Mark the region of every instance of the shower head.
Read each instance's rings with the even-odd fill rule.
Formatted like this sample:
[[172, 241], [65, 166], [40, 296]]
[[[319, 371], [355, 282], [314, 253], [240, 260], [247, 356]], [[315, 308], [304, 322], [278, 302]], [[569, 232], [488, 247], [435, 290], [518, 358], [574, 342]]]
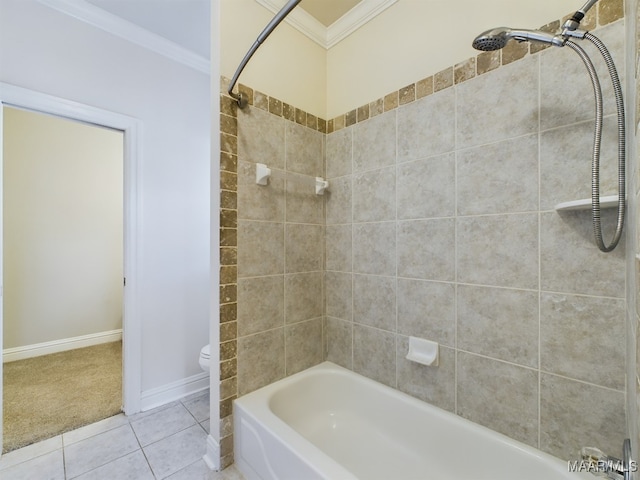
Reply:
[[504, 48], [508, 41], [512, 39], [516, 40], [520, 42], [527, 41], [539, 42], [557, 46], [564, 46], [565, 40], [561, 37], [544, 32], [535, 30], [515, 30], [505, 27], [498, 27], [484, 32], [475, 38], [472, 44], [473, 48], [484, 51], [492, 51]]

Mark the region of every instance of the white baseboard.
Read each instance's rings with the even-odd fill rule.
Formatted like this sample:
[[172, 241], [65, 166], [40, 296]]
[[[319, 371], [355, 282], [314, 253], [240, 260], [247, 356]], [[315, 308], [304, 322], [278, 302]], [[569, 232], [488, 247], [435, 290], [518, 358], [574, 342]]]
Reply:
[[19, 360], [86, 347], [122, 340], [122, 329], [114, 330], [53, 341], [5, 349], [3, 351], [3, 363]]
[[146, 411], [156, 407], [161, 406], [189, 395], [209, 389], [209, 372], [203, 372], [187, 378], [146, 391], [141, 393], [141, 411]]
[[220, 471], [220, 447], [218, 443], [210, 433], [207, 438], [207, 448], [206, 453], [203, 457], [204, 462], [211, 470], [216, 471]]

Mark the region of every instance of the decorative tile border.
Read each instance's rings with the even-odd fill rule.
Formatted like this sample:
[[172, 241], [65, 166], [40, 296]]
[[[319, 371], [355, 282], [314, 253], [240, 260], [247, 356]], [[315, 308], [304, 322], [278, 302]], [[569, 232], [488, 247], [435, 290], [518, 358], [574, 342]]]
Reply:
[[[417, 82], [406, 86], [368, 104], [327, 121], [327, 133], [331, 133], [399, 107], [463, 82], [525, 57], [529, 54], [534, 54], [546, 49], [547, 45], [525, 42], [509, 42], [506, 47], [500, 50], [491, 52], [484, 52]], [[607, 25], [624, 17], [624, 0], [601, 0], [596, 7], [589, 11], [582, 23], [583, 29], [592, 30], [599, 26]], [[572, 13], [560, 19], [543, 26], [539, 29], [551, 33], [557, 32], [566, 19], [571, 17]]]
[[221, 110], [220, 115], [221, 140], [220, 163], [220, 271], [220, 396], [220, 446], [221, 468], [225, 468], [233, 463], [233, 427], [232, 402], [237, 396], [237, 191], [237, 152], [238, 148], [237, 129], [237, 105], [233, 99], [221, 94], [220, 99]]
[[[548, 48], [548, 45], [525, 42], [509, 42], [506, 47], [498, 51], [484, 52], [409, 85], [327, 121], [240, 83], [237, 90], [247, 96], [249, 105], [251, 105], [322, 133], [329, 134], [363, 121], [476, 77], [523, 58], [528, 55], [537, 53]], [[601, 0], [585, 17], [581, 25], [586, 31], [607, 25], [624, 17], [624, 0]], [[550, 33], [556, 33], [565, 21], [572, 16], [573, 12], [560, 19], [549, 23], [538, 29]], [[221, 93], [229, 99], [226, 95], [229, 79], [223, 77], [221, 83]]]

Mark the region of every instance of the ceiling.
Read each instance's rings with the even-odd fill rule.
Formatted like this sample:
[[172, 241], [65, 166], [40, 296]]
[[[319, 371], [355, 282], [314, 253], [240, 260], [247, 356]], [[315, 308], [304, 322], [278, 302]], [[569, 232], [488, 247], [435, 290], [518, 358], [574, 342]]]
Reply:
[[165, 38], [207, 59], [210, 59], [210, 10], [211, 6], [209, 0], [84, 0], [84, 1], [137, 25], [155, 34]]
[[[166, 39], [206, 59], [210, 59], [210, 0], [77, 0], [92, 5]], [[336, 21], [345, 18], [345, 14], [353, 11], [354, 7], [360, 8], [368, 4], [378, 4], [383, 0], [302, 0], [299, 7], [312, 17], [317, 26], [311, 25], [311, 34], [307, 24], [302, 26], [301, 31], [308, 35], [316, 34], [315, 40], [327, 47], [326, 36], [337, 27]], [[351, 24], [340, 28], [334, 41], [337, 41], [358, 27]], [[272, 4], [276, 12], [287, 0], [262, 0]], [[186, 24], [190, 28], [183, 28]]]
[[361, 3], [361, 0], [302, 0], [299, 6], [305, 10], [326, 27], [328, 27], [359, 3]]

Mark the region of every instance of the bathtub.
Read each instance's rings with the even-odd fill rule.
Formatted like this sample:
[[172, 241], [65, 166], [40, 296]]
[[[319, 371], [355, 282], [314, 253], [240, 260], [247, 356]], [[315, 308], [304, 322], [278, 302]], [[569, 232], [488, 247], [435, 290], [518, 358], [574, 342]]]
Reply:
[[234, 444], [236, 465], [247, 480], [310, 480], [314, 479], [343, 480], [357, 479], [366, 480], [529, 480], [594, 479], [591, 474], [569, 473], [568, 464], [533, 448], [331, 363], [326, 362], [241, 397], [234, 402]]

